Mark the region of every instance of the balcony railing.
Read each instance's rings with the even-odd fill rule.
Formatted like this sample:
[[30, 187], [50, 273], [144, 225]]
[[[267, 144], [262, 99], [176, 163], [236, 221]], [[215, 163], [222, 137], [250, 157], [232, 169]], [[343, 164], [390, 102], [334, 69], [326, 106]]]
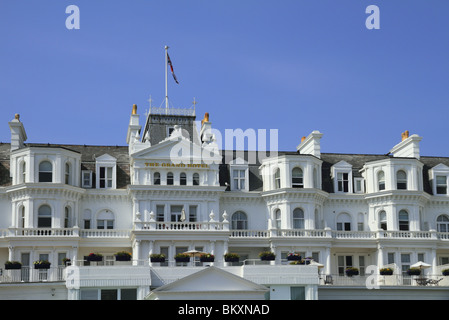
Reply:
[[231, 230], [231, 238], [269, 238], [273, 237], [296, 238], [318, 238], [349, 239], [359, 240], [362, 239], [410, 239], [449, 240], [449, 233], [445, 232], [425, 231], [386, 231], [382, 230], [376, 231], [344, 231], [327, 229], [321, 230], [291, 229], [272, 229], [268, 230]]
[[15, 269], [7, 270], [2, 268], [0, 278], [0, 283], [9, 283], [32, 282], [46, 282], [65, 281], [65, 266], [51, 267], [48, 269], [35, 269], [32, 267], [22, 266], [22, 269]]
[[[369, 231], [345, 231], [326, 229], [311, 230], [303, 229], [265, 229], [253, 230], [251, 229], [235, 230], [229, 229], [229, 221], [219, 222], [215, 221], [199, 222], [161, 222], [152, 221], [148, 222], [135, 222], [134, 231], [152, 231], [169, 232], [167, 231], [182, 232], [223, 231], [230, 231], [230, 238], [239, 239], [265, 239], [278, 237], [287, 238], [305, 238], [349, 240], [390, 239], [433, 240], [449, 241], [449, 232], [423, 231], [393, 231], [389, 230]], [[13, 237], [60, 237], [101, 238], [130, 238], [132, 231], [131, 229], [91, 229], [69, 228], [10, 228], [8, 229], [0, 229], [0, 238]]]
[[320, 285], [349, 286], [354, 286], [371, 287], [378, 286], [427, 286], [449, 286], [449, 277], [440, 275], [411, 276], [399, 274], [388, 275], [362, 275], [347, 277], [349, 276], [337, 275], [320, 275]]
[[135, 223], [135, 230], [150, 230], [173, 231], [179, 230], [182, 231], [214, 231], [229, 230], [229, 222], [218, 222], [214, 221], [204, 222], [173, 222], [165, 221], [161, 222], [151, 221], [146, 222], [139, 222]]

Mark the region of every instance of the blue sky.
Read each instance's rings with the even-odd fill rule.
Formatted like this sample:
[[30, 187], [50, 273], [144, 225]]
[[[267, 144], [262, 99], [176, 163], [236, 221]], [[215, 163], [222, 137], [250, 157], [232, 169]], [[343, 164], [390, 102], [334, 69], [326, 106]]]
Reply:
[[[195, 96], [198, 121], [208, 111], [214, 128], [223, 132], [227, 129], [279, 129], [279, 150], [294, 151], [301, 138], [314, 130], [322, 131], [322, 152], [384, 154], [400, 141], [402, 132], [406, 130], [422, 136], [421, 154], [431, 156], [449, 156], [449, 19], [449, 0], [283, 0], [279, 1], [157, 0], [110, 1], [100, 0], [39, 0], [1, 0], [0, 8], [0, 142], [10, 142], [8, 122], [19, 112], [27, 132], [28, 142], [100, 145], [126, 145], [126, 133], [132, 105], [137, 103], [142, 125], [150, 94], [156, 107], [163, 103], [165, 86], [164, 46], [168, 45], [179, 86], [169, 77], [169, 98], [174, 107], [190, 107]], [[80, 30], [68, 30], [65, 25], [67, 5], [76, 4], [80, 10]], [[367, 30], [365, 8], [376, 4], [380, 10], [380, 30]]]

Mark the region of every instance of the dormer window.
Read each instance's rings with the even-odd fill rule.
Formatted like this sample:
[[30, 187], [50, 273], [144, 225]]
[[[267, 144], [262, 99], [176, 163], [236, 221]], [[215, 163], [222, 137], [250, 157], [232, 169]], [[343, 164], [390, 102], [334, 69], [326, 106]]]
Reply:
[[236, 191], [236, 190], [243, 191], [249, 191], [248, 170], [248, 166], [247, 162], [240, 158], [238, 158], [230, 162], [230, 168], [231, 186], [231, 190]]
[[449, 174], [449, 167], [445, 165], [440, 163], [434, 167], [430, 170], [429, 171], [430, 178], [432, 182], [432, 186], [433, 192], [434, 195], [445, 196], [449, 195], [448, 194]]
[[234, 169], [233, 172], [233, 189], [236, 190], [245, 190], [245, 180], [246, 182], [245, 175], [245, 171], [247, 170], [242, 170]]
[[436, 176], [436, 193], [446, 195], [447, 193], [447, 180], [448, 180], [447, 176]]
[[100, 167], [99, 188], [112, 188], [113, 179], [112, 172], [113, 168], [111, 167]]
[[340, 161], [331, 167], [331, 177], [334, 181], [334, 188], [335, 192], [340, 193], [353, 193], [353, 188], [352, 165], [344, 161]]
[[337, 173], [337, 180], [338, 192], [349, 192], [349, 174], [347, 173]]
[[105, 154], [96, 159], [96, 182], [97, 188], [108, 189], [116, 189], [116, 158], [113, 157], [107, 154]]

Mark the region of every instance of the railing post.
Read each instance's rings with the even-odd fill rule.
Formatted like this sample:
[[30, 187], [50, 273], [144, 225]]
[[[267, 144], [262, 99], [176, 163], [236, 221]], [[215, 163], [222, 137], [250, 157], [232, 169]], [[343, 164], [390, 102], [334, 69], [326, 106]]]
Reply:
[[227, 219], [228, 216], [226, 211], [224, 211], [223, 216], [223, 230], [225, 231], [229, 231], [229, 221]]
[[156, 223], [155, 218], [154, 220], [155, 215], [153, 211], [151, 211], [149, 215], [150, 219], [149, 218], [148, 226], [149, 230], [156, 230]]
[[215, 215], [213, 211], [213, 209], [209, 215], [210, 218], [209, 223], [209, 228], [207, 229], [211, 230], [215, 230], [216, 225], [215, 224], [216, 221], [214, 219]]
[[326, 238], [332, 238], [332, 229], [328, 227], [327, 227], [323, 230], [325, 230]]

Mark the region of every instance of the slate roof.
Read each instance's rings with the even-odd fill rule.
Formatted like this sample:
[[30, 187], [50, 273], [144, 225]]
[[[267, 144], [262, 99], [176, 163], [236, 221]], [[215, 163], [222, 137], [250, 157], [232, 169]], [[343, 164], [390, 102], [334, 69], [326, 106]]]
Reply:
[[[130, 181], [128, 146], [103, 146], [81, 145], [34, 144], [27, 144], [27, 146], [34, 147], [46, 147], [61, 148], [81, 154], [82, 170], [92, 170], [93, 174], [93, 181], [95, 184], [95, 159], [104, 154], [109, 154], [117, 159], [117, 188], [126, 188]], [[353, 173], [353, 177], [361, 177], [360, 171], [365, 163], [379, 160], [388, 159], [390, 155], [321, 153], [322, 167], [322, 190], [330, 193], [334, 193], [330, 172], [331, 166], [343, 160], [352, 165]], [[244, 160], [255, 159], [255, 163], [249, 162], [248, 166], [249, 170], [249, 191], [262, 191], [262, 180], [259, 174], [260, 160], [256, 151], [243, 151]], [[0, 186], [7, 186], [11, 184], [11, 179], [9, 175], [10, 167], [10, 143], [0, 143]], [[449, 167], [449, 157], [439, 157], [421, 156], [420, 160], [423, 164], [423, 171], [424, 191], [432, 195], [431, 183], [429, 177], [428, 170], [441, 163]], [[229, 160], [236, 158], [237, 151], [232, 151], [232, 157], [226, 157], [225, 151], [222, 151], [222, 163], [219, 168], [219, 180], [221, 186], [230, 185], [230, 169]], [[300, 155], [296, 152], [285, 151], [277, 153], [279, 155]]]

